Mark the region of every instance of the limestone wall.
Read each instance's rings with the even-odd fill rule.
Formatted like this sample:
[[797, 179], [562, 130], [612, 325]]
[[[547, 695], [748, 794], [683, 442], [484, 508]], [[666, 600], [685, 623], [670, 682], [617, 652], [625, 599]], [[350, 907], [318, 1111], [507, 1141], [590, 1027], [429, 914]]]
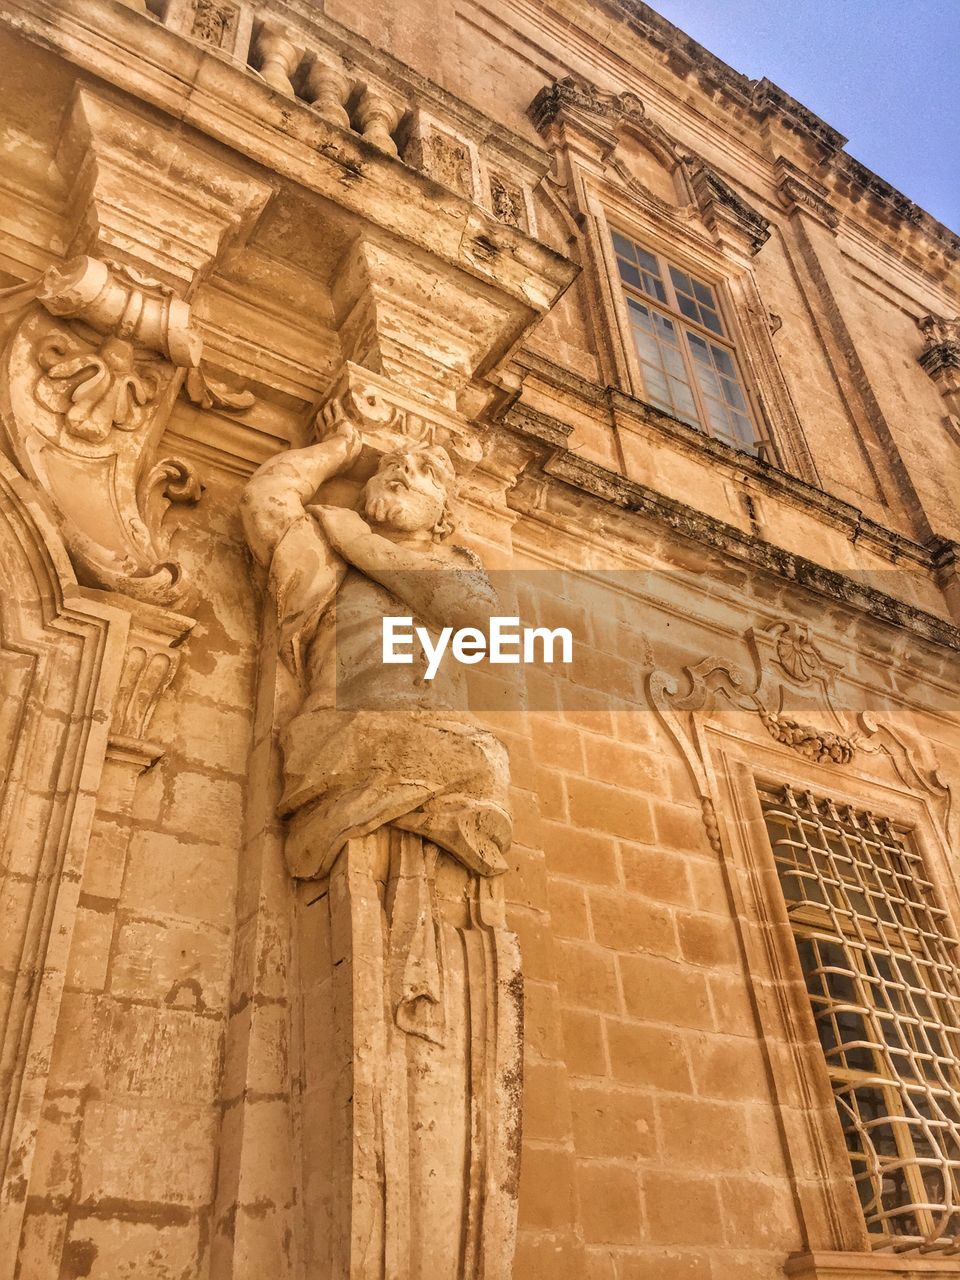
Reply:
[[[747, 82], [639, 3], [367, 3], [222, 0], [20, 0], [0, 6], [0, 327], [0, 673], [0, 1070], [0, 1277], [180, 1280], [756, 1280], [953, 1275], [944, 1250], [871, 1253], [757, 798], [757, 785], [790, 786], [887, 817], [913, 832], [950, 931], [957, 918], [958, 652], [958, 238], [847, 157], [838, 134], [770, 84]], [[448, 987], [460, 991], [440, 1060], [399, 1026], [392, 984], [408, 982], [396, 905], [418, 835], [355, 831], [333, 876], [291, 876], [280, 738], [301, 697], [284, 655], [282, 607], [240, 512], [256, 468], [345, 428], [361, 434], [364, 451], [319, 490], [322, 503], [351, 507], [384, 455], [411, 439], [443, 442], [458, 466], [461, 544], [476, 554], [512, 613], [574, 636], [573, 666], [470, 671], [473, 724], [508, 748], [513, 828], [506, 874], [489, 878], [439, 853], [434, 921]], [[627, 231], [716, 285], [767, 448], [741, 453], [647, 404], [612, 271], [610, 226]], [[454, 1082], [445, 1120], [438, 1078]]]

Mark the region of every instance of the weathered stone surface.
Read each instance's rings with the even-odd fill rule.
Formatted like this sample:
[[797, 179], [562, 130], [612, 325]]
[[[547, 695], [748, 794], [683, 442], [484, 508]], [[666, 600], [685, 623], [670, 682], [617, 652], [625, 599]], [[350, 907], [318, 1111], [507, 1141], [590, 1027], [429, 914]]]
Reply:
[[[300, 0], [12, 0], [0, 13], [0, 916], [0, 1280], [759, 1280], [950, 1275], [957, 1262], [935, 1252], [871, 1253], [757, 802], [757, 783], [794, 786], [887, 816], [913, 833], [953, 933], [960, 925], [956, 788], [960, 783], [959, 239], [849, 156], [839, 133], [767, 80], [747, 81], [640, 3]], [[743, 452], [652, 405], [617, 275], [615, 230], [714, 290], [762, 444]], [[534, 626], [571, 629], [574, 663], [503, 668], [383, 666], [377, 627], [390, 609], [436, 630], [515, 613]]]

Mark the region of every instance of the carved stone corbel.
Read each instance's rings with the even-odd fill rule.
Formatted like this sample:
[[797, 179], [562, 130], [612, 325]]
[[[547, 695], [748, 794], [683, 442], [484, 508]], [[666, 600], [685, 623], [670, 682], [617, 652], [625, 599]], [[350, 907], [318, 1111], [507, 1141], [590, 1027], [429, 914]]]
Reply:
[[249, 403], [206, 379], [201, 368], [202, 338], [187, 300], [228, 246], [236, 246], [250, 231], [273, 189], [212, 155], [83, 81], [76, 86], [56, 160], [68, 188], [72, 223], [69, 261], [51, 267], [39, 283], [0, 294], [0, 320], [6, 341], [0, 366], [0, 444], [17, 466], [46, 495], [56, 513], [79, 580], [84, 586], [109, 589], [151, 604], [174, 607], [184, 601], [188, 586], [182, 568], [171, 553], [167, 514], [171, 503], [193, 503], [202, 489], [188, 462], [175, 457], [157, 458], [155, 450], [187, 370], [196, 396], [234, 399], [233, 409]]
[[938, 387], [951, 415], [960, 420], [960, 317], [945, 319], [928, 314], [917, 321], [924, 338], [924, 349], [918, 359], [922, 367]]
[[778, 198], [785, 209], [791, 213], [798, 211], [812, 218], [833, 233], [837, 230], [840, 220], [840, 212], [826, 199], [826, 189], [796, 168], [781, 156], [777, 162], [778, 186]]
[[163, 745], [148, 738], [150, 725], [160, 700], [176, 673], [180, 658], [180, 646], [195, 624], [193, 619], [128, 598], [113, 595], [107, 598], [111, 606], [125, 608], [131, 615], [122, 670], [114, 702], [106, 754], [108, 759], [130, 767], [138, 774], [156, 763], [164, 753]]
[[692, 191], [703, 222], [714, 235], [721, 246], [747, 252], [751, 256], [755, 256], [770, 238], [770, 223], [764, 217], [728, 186], [706, 162], [695, 156], [686, 156], [683, 162]]
[[198, 365], [202, 343], [188, 307], [169, 287], [142, 277], [130, 268], [83, 255], [47, 271], [36, 290], [18, 292], [6, 301], [22, 311], [7, 341], [0, 372], [0, 437], [10, 458], [51, 500], [80, 580], [90, 586], [109, 588], [155, 604], [170, 605], [183, 599], [187, 586], [181, 566], [171, 557], [166, 514], [171, 504], [197, 501], [202, 488], [190, 465], [177, 457], [154, 460], [154, 449], [184, 369]]

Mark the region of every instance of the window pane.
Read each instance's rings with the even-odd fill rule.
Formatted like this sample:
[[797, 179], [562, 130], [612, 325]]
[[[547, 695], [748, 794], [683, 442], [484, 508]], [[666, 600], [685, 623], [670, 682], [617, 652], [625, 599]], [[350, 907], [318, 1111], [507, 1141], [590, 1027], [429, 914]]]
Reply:
[[662, 302], [666, 302], [666, 296], [665, 289], [660, 278], [646, 272], [642, 272], [642, 287], [644, 292]]
[[678, 300], [681, 312], [687, 317], [696, 321], [699, 319], [699, 310], [698, 306], [694, 300], [682, 294], [678, 294]]
[[[749, 406], [732, 351], [703, 337], [703, 329], [724, 337], [714, 288], [648, 251], [617, 230], [612, 235], [646, 396], [652, 403], [699, 428], [703, 428], [740, 451], [757, 452], [758, 444]], [[674, 290], [668, 303], [665, 280], [667, 270]], [[646, 307], [636, 295], [642, 295], [661, 305]], [[681, 322], [681, 318], [702, 329], [699, 333]]]
[[617, 254], [631, 261], [636, 261], [635, 247], [632, 242], [618, 232], [613, 231], [612, 235], [613, 241]]
[[622, 258], [618, 258], [618, 265], [621, 278], [624, 282], [632, 285], [638, 289], [642, 288], [641, 278], [640, 273], [636, 266]]
[[688, 332], [688, 339], [694, 358], [705, 365], [710, 366], [712, 362], [710, 356], [708, 345], [704, 340], [697, 335]]
[[628, 301], [633, 338], [647, 399], [657, 407], [695, 426], [700, 426], [695, 403], [680, 345], [680, 335], [676, 324], [669, 318], [633, 300]]
[[666, 291], [660, 275], [660, 268], [655, 257], [635, 244], [619, 232], [613, 231], [612, 236], [617, 255], [618, 269], [622, 280], [626, 283], [649, 296], [662, 302], [666, 302]]
[[670, 275], [676, 291], [678, 304], [683, 314], [721, 336], [723, 332], [712, 289], [671, 265]]
[[748, 405], [731, 356], [726, 349], [706, 340], [691, 330], [685, 330], [685, 337], [694, 362], [694, 369], [698, 385], [705, 402], [711, 432], [739, 450], [755, 452], [757, 447], [756, 432], [748, 416]]
[[721, 379], [725, 399], [727, 403], [736, 409], [742, 410], [746, 410], [746, 404], [742, 392], [737, 384], [727, 379]]
[[761, 793], [761, 803], [868, 1231], [878, 1247], [924, 1253], [953, 1248], [960, 1218], [960, 976], [953, 941], [944, 931], [944, 918], [917, 852], [883, 819], [785, 788]]
[[652, 331], [653, 327], [648, 308], [632, 299], [628, 299], [628, 308], [632, 324], [645, 330]]

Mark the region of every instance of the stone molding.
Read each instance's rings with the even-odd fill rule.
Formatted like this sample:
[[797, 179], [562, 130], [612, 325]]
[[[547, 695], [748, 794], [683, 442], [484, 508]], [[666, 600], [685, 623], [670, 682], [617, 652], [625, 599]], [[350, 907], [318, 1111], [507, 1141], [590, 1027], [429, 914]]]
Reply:
[[38, 284], [5, 291], [0, 310], [7, 318], [0, 391], [3, 447], [20, 468], [51, 500], [80, 580], [87, 586], [108, 588], [158, 606], [180, 605], [187, 597], [190, 583], [171, 550], [170, 505], [197, 503], [203, 488], [191, 465], [181, 457], [156, 457], [155, 450], [186, 372], [195, 395], [218, 399], [218, 384], [209, 382], [201, 365], [203, 339], [185, 295], [194, 292], [228, 246], [244, 241], [273, 189], [208, 155], [83, 82], [75, 90], [57, 161], [69, 185], [73, 257], [48, 269]]
[[790, 1280], [933, 1280], [937, 1277], [956, 1276], [957, 1264], [953, 1258], [907, 1257], [888, 1254], [857, 1252], [844, 1253], [819, 1251], [815, 1253], [796, 1254], [787, 1259], [783, 1270]]
[[746, 241], [752, 254], [758, 253], [770, 237], [770, 222], [731, 189], [708, 164], [695, 156], [684, 157], [684, 162], [697, 204], [705, 224], [722, 242], [724, 235], [732, 238], [736, 244]]
[[[960, 628], [944, 618], [882, 592], [847, 575], [768, 542], [761, 542], [738, 528], [564, 448], [567, 433], [562, 422], [519, 403], [504, 410], [502, 424], [536, 449], [537, 466], [526, 470], [519, 485], [508, 498], [515, 510], [547, 516], [552, 507], [566, 508], [577, 492], [622, 512], [640, 515], [658, 526], [671, 529], [690, 542], [721, 551], [730, 558], [730, 564], [752, 564], [789, 584], [797, 584], [823, 599], [837, 601], [866, 618], [885, 621], [943, 650], [943, 661], [960, 648]], [[921, 544], [886, 530], [853, 507], [759, 461], [738, 453], [665, 415], [657, 423], [687, 444], [730, 466], [734, 475], [743, 472], [843, 529], [852, 540], [864, 538], [882, 555], [906, 560], [931, 571], [950, 571], [957, 558], [953, 543]], [[645, 418], [656, 411], [620, 393], [613, 393], [615, 403], [623, 403], [624, 411]], [[641, 535], [625, 522], [618, 526], [625, 543], [635, 542]], [[548, 490], [544, 482], [560, 482], [556, 490]]]
[[[179, 666], [181, 645], [195, 625], [195, 620], [115, 593], [102, 593], [103, 602], [130, 613], [126, 647], [112, 714], [106, 754], [107, 758], [129, 765], [139, 772], [151, 767], [163, 756], [165, 745], [149, 738], [150, 725], [161, 698], [170, 685]], [[97, 593], [88, 593], [89, 598], [96, 598]]]
[[[554, 150], [564, 145], [562, 140], [568, 132], [591, 133], [593, 141], [599, 144], [603, 165], [610, 164], [619, 180], [642, 191], [645, 199], [675, 218], [695, 210], [721, 247], [726, 245], [749, 256], [756, 255], [770, 237], [769, 222], [730, 187], [703, 158], [685, 151], [663, 128], [648, 116], [643, 101], [632, 92], [606, 93], [587, 81], [568, 76], [540, 89], [528, 109], [532, 122]], [[676, 178], [690, 208], [685, 210], [682, 203], [673, 210], [628, 173], [616, 154], [620, 133], [630, 130]]]
[[[751, 680], [742, 669], [713, 656], [683, 669], [691, 687], [681, 696], [677, 680], [657, 670], [648, 678], [648, 695], [686, 757], [691, 772], [703, 783], [702, 765], [680, 725], [679, 713], [698, 713], [720, 701], [732, 709], [755, 713], [772, 738], [815, 763], [850, 764], [857, 750], [860, 735], [846, 726], [834, 704], [833, 685], [838, 669], [827, 663], [812, 641], [807, 624], [787, 620], [763, 629], [752, 629], [745, 635], [755, 664]], [[802, 720], [783, 712], [782, 705], [785, 697], [798, 694], [809, 709]], [[817, 720], [816, 726], [806, 723], [806, 714]]]
[[228, 250], [237, 250], [246, 240], [274, 191], [274, 184], [239, 169], [143, 113], [142, 106], [122, 105], [104, 90], [80, 83], [76, 88], [57, 154], [57, 166], [70, 187], [67, 204], [72, 221], [68, 255], [85, 254], [117, 261], [156, 280], [189, 300]]
[[[0, 654], [5, 695], [22, 708], [17, 745], [0, 776], [0, 838], [13, 854], [3, 871], [31, 887], [30, 897], [5, 891], [3, 982], [0, 986], [0, 1277], [13, 1280], [24, 1219], [32, 1202], [49, 1203], [37, 1152], [56, 1038], [62, 1033], [61, 1008], [89, 844], [106, 769], [113, 763], [128, 771], [118, 790], [132, 798], [132, 783], [138, 773], [156, 759], [161, 747], [145, 738], [156, 703], [176, 668], [176, 649], [193, 622], [118, 594], [80, 589], [46, 496], [0, 455], [0, 587], [6, 596]], [[53, 1214], [67, 1211], [54, 1203]]]

